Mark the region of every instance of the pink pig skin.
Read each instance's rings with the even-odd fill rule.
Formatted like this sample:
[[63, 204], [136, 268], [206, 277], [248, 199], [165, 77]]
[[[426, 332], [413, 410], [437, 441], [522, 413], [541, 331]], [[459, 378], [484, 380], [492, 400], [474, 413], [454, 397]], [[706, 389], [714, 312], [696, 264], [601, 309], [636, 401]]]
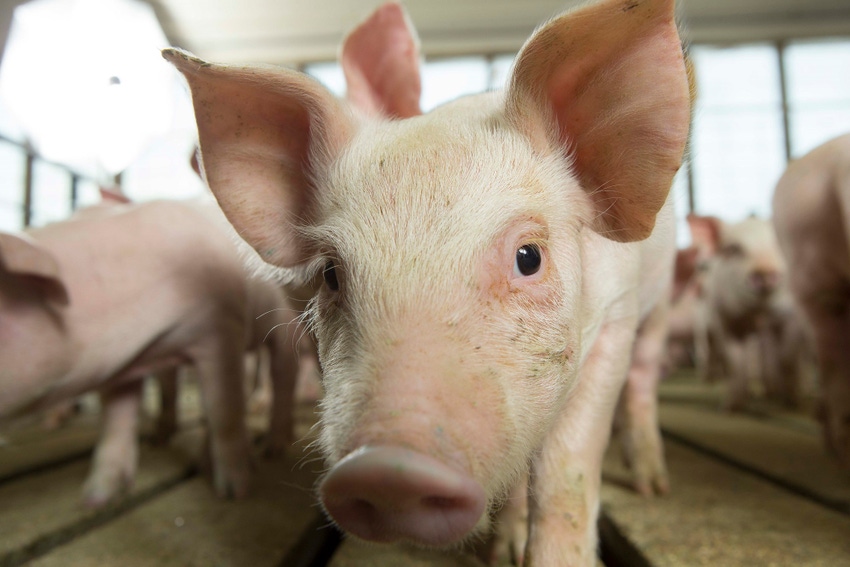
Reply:
[[105, 425], [85, 491], [88, 504], [99, 505], [119, 492], [132, 478], [135, 468], [137, 418], [141, 379], [148, 373], [186, 363], [195, 364], [210, 428], [215, 487], [221, 495], [243, 496], [249, 488], [250, 464], [242, 394], [242, 359], [255, 308], [248, 294], [251, 284], [226, 224], [211, 203], [195, 204], [162, 201], [136, 205], [102, 205], [84, 210], [68, 220], [20, 235], [0, 234], [0, 417], [35, 410], [91, 390], [103, 392]]
[[[486, 531], [489, 515], [530, 471], [526, 563], [539, 566], [594, 565], [601, 462], [621, 391], [633, 425], [644, 432], [666, 330], [666, 307], [675, 251], [669, 186], [680, 164], [688, 127], [688, 85], [671, 1], [605, 1], [556, 18], [538, 30], [520, 53], [506, 92], [459, 99], [425, 115], [381, 97], [410, 96], [392, 80], [368, 91], [371, 103], [358, 108], [337, 99], [309, 77], [285, 69], [216, 66], [174, 49], [163, 54], [185, 74], [193, 93], [205, 178], [230, 221], [265, 261], [305, 280], [320, 271], [326, 281], [308, 310], [317, 340], [325, 387], [320, 444], [331, 468], [318, 489], [325, 509], [350, 534], [374, 541], [405, 540], [428, 546], [456, 545]], [[541, 259], [523, 273], [515, 258], [536, 249]], [[631, 444], [653, 452], [651, 435], [641, 434]]]
[[822, 416], [824, 436], [828, 448], [834, 452], [844, 467], [850, 469], [850, 349], [847, 344], [850, 333], [850, 232], [848, 222], [850, 218], [850, 135], [845, 135], [825, 143], [791, 164], [778, 182], [773, 199], [774, 222], [781, 249], [789, 267], [790, 288], [811, 325], [819, 360], [822, 395]]

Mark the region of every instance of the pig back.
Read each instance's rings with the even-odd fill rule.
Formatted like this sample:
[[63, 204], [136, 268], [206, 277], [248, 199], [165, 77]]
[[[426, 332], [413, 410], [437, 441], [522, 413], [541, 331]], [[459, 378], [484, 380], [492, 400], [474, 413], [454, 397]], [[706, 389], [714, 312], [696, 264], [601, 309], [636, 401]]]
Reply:
[[161, 358], [188, 358], [190, 348], [228, 321], [241, 330], [246, 323], [245, 275], [236, 247], [225, 230], [197, 204], [165, 201], [108, 207], [33, 231], [31, 235], [57, 256], [69, 298], [62, 321], [67, 341], [74, 350], [75, 358], [61, 381], [76, 384], [84, 390], [134, 365], [150, 364]]
[[841, 291], [850, 281], [850, 248], [848, 244], [848, 218], [850, 214], [850, 135], [845, 135], [827, 142], [789, 165], [777, 184], [773, 199], [774, 225], [781, 250], [789, 266], [790, 282], [797, 295], [801, 297], [830, 290]]

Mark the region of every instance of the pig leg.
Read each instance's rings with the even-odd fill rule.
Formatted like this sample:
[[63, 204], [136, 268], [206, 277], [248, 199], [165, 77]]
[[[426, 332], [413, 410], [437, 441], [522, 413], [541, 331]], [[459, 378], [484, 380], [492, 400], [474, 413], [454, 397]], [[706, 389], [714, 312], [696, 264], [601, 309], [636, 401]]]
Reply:
[[724, 349], [727, 365], [730, 370], [728, 388], [722, 406], [725, 411], [740, 411], [745, 405], [749, 397], [749, 384], [751, 353], [746, 338], [739, 339], [728, 336], [724, 342]]
[[663, 451], [663, 446], [658, 423], [658, 388], [668, 328], [667, 307], [666, 303], [659, 303], [639, 329], [632, 352], [632, 359], [620, 406], [623, 427], [619, 435], [626, 461], [632, 471], [635, 489], [643, 496], [668, 493], [669, 485]]
[[834, 452], [844, 467], [850, 470], [850, 350], [847, 343], [850, 332], [850, 305], [844, 297], [826, 304], [821, 297], [817, 297], [801, 302], [812, 325], [820, 363], [820, 373], [822, 397], [824, 436], [827, 447]]
[[292, 340], [295, 331], [301, 327], [294, 321], [283, 328], [278, 329], [270, 335], [268, 346], [270, 362], [270, 373], [273, 393], [270, 414], [268, 440], [266, 450], [266, 457], [273, 457], [284, 455], [287, 448], [294, 442], [294, 409], [296, 380], [298, 371], [298, 356]]
[[636, 321], [621, 320], [604, 328], [581, 369], [578, 383], [545, 439], [541, 452], [534, 462], [531, 476], [530, 527], [525, 560], [535, 567], [585, 566], [596, 565], [597, 522], [602, 459], [609, 439], [614, 410], [629, 367], [629, 358], [636, 325]]
[[253, 414], [263, 414], [269, 411], [272, 404], [272, 385], [268, 372], [266, 372], [266, 363], [264, 360], [267, 356], [264, 348], [260, 347], [245, 355], [245, 372], [249, 382], [248, 392], [249, 406], [249, 412]]
[[160, 371], [154, 377], [157, 381], [159, 385], [160, 397], [160, 410], [152, 440], [156, 444], [166, 444], [173, 436], [177, 430], [177, 408], [178, 384], [179, 366]]
[[298, 365], [298, 375], [296, 381], [296, 399], [300, 402], [315, 402], [322, 397], [321, 370], [318, 360], [317, 348], [314, 340], [309, 333], [305, 333], [298, 341], [298, 350], [299, 354]]
[[104, 391], [101, 395], [103, 418], [102, 434], [94, 453], [92, 468], [83, 488], [83, 500], [88, 507], [101, 507], [130, 488], [135, 475], [138, 457], [138, 424], [140, 404], [142, 393], [142, 381], [138, 380]]
[[55, 430], [61, 427], [71, 419], [78, 412], [78, 400], [74, 399], [70, 399], [61, 402], [51, 407], [45, 412], [43, 422], [43, 427], [48, 430]]
[[528, 479], [526, 475], [517, 484], [496, 517], [496, 530], [495, 541], [487, 557], [483, 558], [491, 565], [513, 564], [519, 566], [523, 565], [528, 533]]
[[697, 318], [695, 325], [694, 336], [694, 345], [695, 363], [698, 375], [701, 381], [708, 383], [712, 383], [721, 378], [727, 373], [724, 367], [718, 342], [717, 332], [710, 326], [708, 322], [701, 318]]
[[768, 327], [759, 330], [758, 337], [759, 363], [758, 373], [767, 398], [777, 400], [782, 398], [783, 385], [780, 364], [780, 347], [776, 329]]
[[215, 338], [198, 348], [194, 358], [197, 370], [201, 396], [208, 426], [210, 456], [214, 486], [219, 496], [240, 498], [247, 495], [251, 473], [251, 459], [245, 417], [245, 402], [243, 386], [244, 363], [243, 330], [236, 326], [215, 334]]

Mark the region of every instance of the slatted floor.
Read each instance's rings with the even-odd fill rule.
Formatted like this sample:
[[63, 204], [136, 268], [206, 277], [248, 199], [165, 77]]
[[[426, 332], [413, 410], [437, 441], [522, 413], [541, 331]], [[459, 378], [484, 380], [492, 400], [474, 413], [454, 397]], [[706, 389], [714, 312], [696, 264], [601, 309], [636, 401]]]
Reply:
[[[98, 436], [96, 415], [83, 414], [58, 431], [46, 431], [36, 421], [1, 430], [0, 457], [0, 566], [181, 566], [482, 567], [474, 557], [341, 542], [320, 514], [312, 495], [312, 485], [321, 464], [304, 455], [302, 443], [281, 460], [267, 461], [257, 456], [257, 479], [252, 497], [232, 503], [215, 498], [205, 477], [193, 465], [204, 434], [199, 419], [190, 409], [184, 414], [182, 432], [165, 448], [143, 443], [138, 476], [133, 490], [118, 504], [94, 513], [79, 504], [80, 489], [88, 471], [90, 451]], [[850, 473], [844, 472], [822, 451], [818, 426], [806, 417], [758, 404], [747, 414], [729, 416], [718, 411], [722, 386], [705, 386], [684, 373], [665, 382], [662, 391], [661, 415], [673, 493], [662, 498], [642, 499], [624, 487], [627, 475], [619, 463], [617, 448], [612, 446], [606, 463], [601, 529], [606, 566], [850, 566]], [[312, 406], [298, 407], [300, 436], [306, 437], [314, 418]], [[255, 431], [262, 431], [262, 417], [251, 420]]]

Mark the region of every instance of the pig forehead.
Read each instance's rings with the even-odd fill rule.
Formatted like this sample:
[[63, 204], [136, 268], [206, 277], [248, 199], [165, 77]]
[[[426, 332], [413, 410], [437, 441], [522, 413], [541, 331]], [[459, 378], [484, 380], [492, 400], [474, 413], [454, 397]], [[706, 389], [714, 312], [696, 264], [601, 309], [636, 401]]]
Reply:
[[333, 205], [327, 208], [343, 216], [363, 214], [369, 216], [381, 211], [397, 220], [402, 218], [419, 219], [431, 226], [443, 219], [453, 223], [476, 222], [484, 216], [491, 222], [506, 223], [514, 216], [528, 214], [543, 218], [565, 188], [563, 181], [570, 176], [556, 160], [537, 155], [524, 137], [500, 123], [498, 116], [480, 116], [474, 120], [456, 120], [450, 112], [439, 115], [365, 125], [332, 166], [327, 186]]
[[724, 231], [724, 240], [729, 243], [738, 243], [751, 246], [773, 246], [776, 241], [774, 230], [770, 221], [759, 218], [749, 218], [737, 223], [727, 225]]

